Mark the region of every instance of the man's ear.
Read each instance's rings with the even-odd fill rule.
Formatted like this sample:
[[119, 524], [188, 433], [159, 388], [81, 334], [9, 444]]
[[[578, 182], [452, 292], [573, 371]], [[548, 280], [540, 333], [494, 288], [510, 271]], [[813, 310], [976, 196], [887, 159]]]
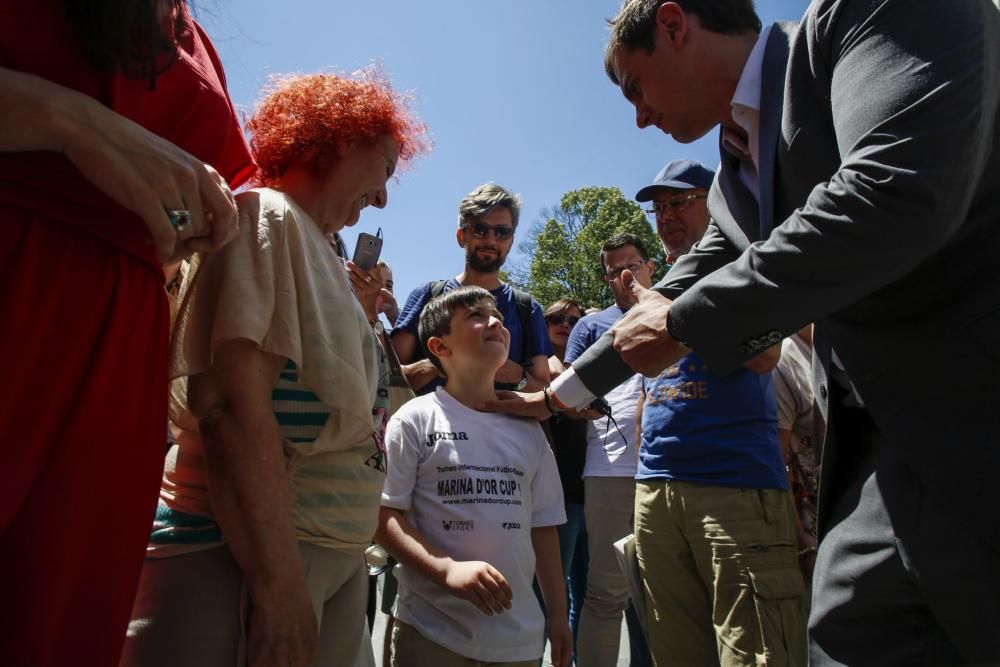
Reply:
[[675, 2], [665, 2], [657, 9], [655, 22], [656, 28], [655, 33], [657, 42], [664, 44], [674, 49], [679, 48], [684, 42], [688, 28], [687, 17], [682, 8]]
[[456, 231], [456, 239], [458, 244], [460, 248], [465, 248], [464, 227], [459, 227]]
[[427, 350], [439, 358], [447, 357], [451, 355], [451, 351], [443, 339], [439, 337], [433, 336], [427, 340]]

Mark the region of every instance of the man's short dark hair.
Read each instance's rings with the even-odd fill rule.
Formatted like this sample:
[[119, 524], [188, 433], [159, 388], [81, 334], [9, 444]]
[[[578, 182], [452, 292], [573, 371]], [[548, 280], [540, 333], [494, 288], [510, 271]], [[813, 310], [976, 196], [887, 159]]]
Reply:
[[640, 256], [644, 261], [649, 259], [649, 255], [645, 246], [641, 238], [634, 234], [627, 232], [619, 232], [611, 237], [603, 244], [600, 254], [601, 274], [606, 273], [605, 257], [608, 252], [630, 245], [636, 248]]
[[472, 309], [484, 301], [490, 302], [496, 308], [496, 299], [489, 291], [477, 286], [467, 286], [452, 290], [433, 299], [426, 304], [420, 315], [418, 326], [418, 334], [420, 343], [427, 352], [427, 357], [440, 371], [445, 372], [437, 356], [432, 353], [426, 346], [431, 337], [441, 337], [449, 334], [452, 316], [459, 308]]
[[[611, 36], [605, 52], [604, 63], [606, 73], [613, 83], [620, 84], [613, 68], [614, 53], [620, 48], [630, 52], [640, 48], [649, 53], [655, 48], [655, 26], [656, 14], [660, 6], [669, 0], [625, 0], [616, 16], [608, 20]], [[762, 25], [754, 7], [754, 0], [672, 0], [685, 12], [697, 16], [703, 29], [722, 34], [760, 33]]]
[[521, 201], [520, 196], [495, 183], [486, 183], [478, 186], [461, 200], [459, 207], [458, 223], [460, 227], [476, 222], [480, 222], [497, 207], [505, 208], [510, 212], [513, 228], [518, 226]]

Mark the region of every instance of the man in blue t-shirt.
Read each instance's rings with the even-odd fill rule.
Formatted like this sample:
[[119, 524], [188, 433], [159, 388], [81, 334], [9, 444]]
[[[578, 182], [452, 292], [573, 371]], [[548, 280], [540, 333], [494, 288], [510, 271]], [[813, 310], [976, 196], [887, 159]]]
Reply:
[[504, 325], [510, 333], [510, 347], [508, 361], [497, 373], [494, 379], [498, 389], [539, 390], [549, 383], [548, 357], [553, 353], [541, 307], [530, 295], [500, 281], [499, 273], [512, 247], [520, 210], [520, 200], [517, 195], [496, 184], [488, 183], [477, 187], [460, 202], [456, 237], [460, 247], [465, 248], [466, 260], [464, 271], [455, 277], [422, 285], [411, 292], [392, 331], [392, 344], [407, 379], [417, 395], [428, 393], [444, 383], [441, 374], [427, 358], [419, 343], [418, 324], [421, 312], [430, 299], [460, 286], [479, 286], [491, 292], [504, 319]]
[[[657, 663], [692, 665], [741, 665], [806, 663], [806, 621], [808, 598], [800, 570], [795, 513], [778, 436], [776, 400], [770, 372], [760, 374], [744, 368], [724, 376], [713, 373], [694, 352], [654, 377], [644, 379], [644, 402], [640, 409], [642, 438], [636, 479], [635, 514], [636, 549], [646, 589], [646, 616], [652, 653]], [[707, 216], [705, 197], [714, 175], [696, 161], [678, 160], [669, 163], [635, 198], [641, 202], [651, 201], [660, 239], [671, 256], [685, 255], [704, 233]]]

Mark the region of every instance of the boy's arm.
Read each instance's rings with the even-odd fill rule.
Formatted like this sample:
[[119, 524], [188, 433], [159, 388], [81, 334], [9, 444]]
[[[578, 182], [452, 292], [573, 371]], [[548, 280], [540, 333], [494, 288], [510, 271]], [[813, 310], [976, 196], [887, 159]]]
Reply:
[[572, 635], [568, 625], [568, 617], [565, 581], [562, 570], [557, 530], [555, 526], [532, 527], [531, 538], [536, 560], [535, 572], [548, 615], [549, 639], [551, 646], [551, 664], [560, 667], [568, 667], [571, 663], [573, 647]]
[[[466, 600], [475, 605], [488, 617], [512, 607], [512, 591], [504, 576], [490, 564], [482, 561], [456, 561], [428, 543], [426, 538], [406, 519], [403, 510], [382, 506], [380, 510], [379, 525], [373, 540], [383, 546], [402, 564], [415, 570], [456, 597]], [[555, 550], [558, 558], [558, 543]]]

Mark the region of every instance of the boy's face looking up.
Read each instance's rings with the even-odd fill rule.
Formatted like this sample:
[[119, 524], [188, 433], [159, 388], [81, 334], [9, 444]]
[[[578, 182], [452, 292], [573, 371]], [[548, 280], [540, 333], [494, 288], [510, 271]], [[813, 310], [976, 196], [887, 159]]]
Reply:
[[503, 317], [497, 310], [493, 301], [485, 299], [470, 308], [458, 307], [452, 315], [450, 321], [450, 332], [441, 336], [430, 337], [427, 344], [428, 350], [437, 356], [445, 370], [446, 375], [450, 375], [462, 369], [467, 369], [482, 373], [491, 378], [506, 361], [508, 357], [510, 334], [503, 325]]

